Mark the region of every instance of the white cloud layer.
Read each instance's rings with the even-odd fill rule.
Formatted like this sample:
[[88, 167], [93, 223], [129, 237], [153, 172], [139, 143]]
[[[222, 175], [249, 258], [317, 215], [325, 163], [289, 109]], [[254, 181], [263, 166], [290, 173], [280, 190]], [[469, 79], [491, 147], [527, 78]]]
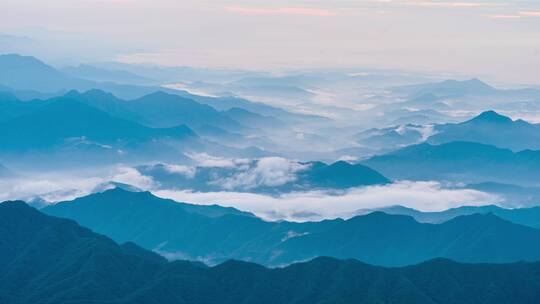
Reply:
[[163, 190], [156, 191], [155, 194], [161, 197], [198, 204], [216, 204], [233, 207], [243, 210], [252, 212], [259, 216], [268, 220], [276, 220], [283, 219], [296, 221], [315, 220], [340, 217], [347, 218], [353, 216], [357, 210], [384, 207], [395, 205], [401, 205], [425, 211], [434, 211], [443, 210], [464, 205], [483, 205], [500, 203], [501, 199], [493, 195], [470, 189], [446, 189], [438, 182], [413, 182], [403, 181], [391, 185], [356, 188], [337, 193], [331, 193], [323, 191], [297, 192], [274, 197], [259, 194], [232, 192], [214, 192], [206, 193], [185, 191]]
[[131, 185], [142, 190], [150, 190], [156, 188], [157, 185], [152, 178], [141, 174], [135, 168], [119, 166], [103, 172], [93, 172], [89, 174], [81, 172], [66, 172], [34, 173], [11, 178], [0, 179], [0, 201], [13, 200], [31, 200], [38, 197], [48, 202], [54, 202], [74, 199], [91, 193], [96, 189], [103, 189], [101, 186], [109, 182], [117, 182]]
[[[448, 188], [437, 182], [419, 182], [403, 181], [388, 185], [355, 188], [344, 191], [318, 191], [296, 192], [275, 196], [242, 192], [225, 191], [219, 192], [199, 192], [158, 189], [159, 185], [151, 177], [143, 175], [132, 167], [119, 166], [100, 173], [95, 172], [86, 174], [61, 172], [38, 175], [34, 174], [15, 178], [0, 179], [0, 201], [19, 199], [30, 200], [37, 197], [48, 202], [67, 200], [89, 194], [98, 189], [108, 189], [104, 185], [112, 181], [128, 184], [143, 190], [148, 190], [161, 197], [174, 199], [178, 201], [204, 205], [215, 204], [232, 207], [251, 212], [267, 220], [289, 220], [296, 221], [317, 220], [340, 217], [347, 218], [355, 215], [358, 210], [385, 207], [395, 205], [401, 205], [424, 211], [437, 211], [467, 205], [478, 205], [497, 204], [503, 201], [500, 197], [471, 189]], [[277, 185], [294, 179], [294, 172], [302, 169], [298, 163], [275, 157], [261, 159], [257, 165], [234, 176], [229, 182], [248, 186], [256, 184]], [[184, 172], [186, 168], [176, 168], [171, 169]]]
[[206, 153], [189, 153], [185, 154], [195, 162], [197, 166], [202, 167], [230, 168], [233, 168], [238, 166], [245, 165], [249, 164], [250, 160], [248, 159], [240, 159], [226, 158], [210, 155]]

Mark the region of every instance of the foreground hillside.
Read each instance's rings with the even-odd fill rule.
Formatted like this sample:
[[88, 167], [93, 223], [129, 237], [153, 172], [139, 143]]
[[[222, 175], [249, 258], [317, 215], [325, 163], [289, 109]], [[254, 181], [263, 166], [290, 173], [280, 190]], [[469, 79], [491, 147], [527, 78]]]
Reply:
[[540, 296], [540, 263], [524, 263], [497, 265], [482, 264], [478, 265], [462, 264], [440, 259], [405, 268], [384, 268], [371, 266], [354, 260], [341, 261], [329, 258], [318, 258], [312, 261], [278, 269], [270, 269], [254, 264], [232, 261], [213, 267], [182, 261], [169, 263], [157, 255], [142, 249], [131, 243], [120, 246], [109, 239], [79, 226], [74, 222], [45, 215], [21, 202], [7, 202], [0, 205], [0, 302], [17, 304], [30, 303], [253, 303], [458, 303], [536, 303]]

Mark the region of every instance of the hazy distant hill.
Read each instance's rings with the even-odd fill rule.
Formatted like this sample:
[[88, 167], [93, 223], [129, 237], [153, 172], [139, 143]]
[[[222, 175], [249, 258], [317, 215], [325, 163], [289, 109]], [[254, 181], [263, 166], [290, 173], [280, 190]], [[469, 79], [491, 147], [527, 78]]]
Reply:
[[276, 128], [285, 127], [285, 123], [277, 118], [270, 116], [266, 116], [251, 112], [244, 109], [234, 107], [223, 112], [223, 114], [232, 119], [246, 126], [265, 129], [266, 128]]
[[180, 96], [161, 92], [157, 92], [142, 97], [138, 99], [126, 102], [126, 107], [141, 116], [147, 124], [159, 127], [168, 127], [180, 124], [185, 124], [195, 128], [207, 124], [216, 126], [231, 131], [247, 130], [247, 127], [240, 124], [236, 121], [208, 106]]
[[435, 128], [436, 133], [428, 139], [428, 142], [438, 144], [456, 141], [468, 141], [482, 143], [496, 146], [502, 148], [508, 148], [517, 151], [528, 149], [536, 150], [540, 150], [540, 125], [535, 124], [531, 124], [523, 120], [513, 120], [508, 117], [499, 114], [493, 111], [486, 111], [472, 119], [462, 123], [454, 124], [437, 125]]
[[[279, 108], [234, 97], [217, 97], [199, 96], [183, 91], [164, 88], [157, 85], [136, 85], [129, 81], [118, 81], [118, 78], [124, 79], [129, 75], [136, 78], [126, 70], [118, 72], [113, 70], [94, 67], [82, 67], [83, 71], [68, 69], [67, 72], [58, 70], [34, 57], [15, 54], [8, 55], [0, 55], [0, 91], [8, 91], [14, 93], [18, 98], [27, 97], [24, 99], [43, 98], [48, 98], [61, 95], [71, 90], [86, 91], [96, 89], [109, 92], [123, 99], [137, 99], [157, 91], [161, 91], [180, 96], [212, 107], [220, 111], [224, 111], [234, 108], [238, 108], [265, 116], [272, 116], [295, 123], [302, 122], [318, 122], [327, 120], [317, 116], [292, 113]], [[81, 73], [86, 75], [88, 79], [78, 78], [74, 75], [82, 76]], [[88, 73], [93, 74], [97, 77], [88, 77]]]
[[63, 68], [61, 71], [73, 77], [100, 82], [109, 82], [140, 85], [154, 85], [158, 84], [157, 81], [138, 75], [134, 73], [119, 69], [107, 69], [85, 64]]
[[424, 83], [412, 85], [407, 85], [393, 88], [392, 91], [397, 94], [409, 97], [412, 100], [420, 98], [425, 101], [429, 101], [433, 104], [444, 99], [458, 99], [466, 97], [470, 98], [477, 97], [492, 97], [521, 98], [539, 97], [540, 91], [533, 88], [525, 89], [498, 89], [476, 78], [466, 80], [445, 80], [437, 82]]
[[133, 241], [148, 249], [156, 250], [168, 256], [195, 259], [215, 263], [232, 258], [272, 265], [281, 265], [309, 259], [319, 256], [329, 256], [341, 258], [356, 258], [372, 264], [394, 266], [414, 264], [437, 257], [444, 257], [466, 262], [509, 262], [525, 260], [531, 261], [540, 260], [540, 230], [515, 224], [501, 219], [492, 214], [461, 216], [438, 225], [418, 223], [410, 216], [390, 215], [378, 212], [345, 220], [299, 223], [285, 222], [266, 222], [255, 217], [241, 214], [234, 210], [220, 211], [220, 216], [208, 216], [208, 207], [199, 206], [197, 213], [186, 209], [185, 205], [157, 198], [148, 193], [134, 193], [116, 189], [48, 207], [42, 210], [48, 214], [74, 219], [80, 224], [111, 237], [118, 242]]
[[[18, 94], [20, 92], [22, 96], [33, 96], [35, 98], [44, 93], [47, 95], [51, 94], [60, 95], [67, 91], [75, 89], [84, 91], [92, 89], [99, 89], [109, 91], [120, 97], [130, 99], [139, 97], [156, 91], [159, 87], [133, 85], [101, 81], [95, 81], [79, 78], [73, 76], [58, 70], [34, 57], [15, 54], [0, 55], [0, 85], [8, 88]], [[27, 94], [33, 90], [34, 94]]]
[[0, 55], [0, 84], [19, 90], [32, 90], [46, 92], [56, 92], [64, 89], [77, 88], [90, 85], [89, 81], [68, 76], [50, 66], [35, 58], [30, 56], [22, 56], [15, 54], [9, 54], [7, 55]]
[[362, 163], [380, 172], [391, 179], [426, 180], [444, 180], [467, 183], [491, 182], [508, 183], [520, 183], [524, 185], [536, 185], [540, 177], [540, 151], [525, 151], [517, 152], [488, 145], [470, 142], [450, 142], [439, 145], [434, 145], [426, 143], [406, 147], [391, 153], [370, 158]]
[[423, 96], [444, 97], [460, 97], [470, 95], [487, 95], [496, 93], [498, 90], [485, 83], [478, 79], [475, 78], [461, 81], [457, 80], [446, 80], [439, 82], [411, 85], [399, 87], [394, 89], [395, 93], [406, 94], [415, 97]]
[[384, 128], [374, 128], [363, 131], [354, 135], [353, 139], [361, 145], [377, 149], [381, 151], [391, 151], [404, 146], [425, 142], [433, 144], [441, 144], [456, 141], [464, 141], [480, 143], [496, 146], [500, 148], [507, 148], [517, 151], [529, 149], [534, 150], [540, 150], [540, 125], [529, 123], [523, 120], [513, 120], [507, 116], [501, 115], [493, 111], [485, 111], [467, 121], [456, 123], [415, 125], [405, 124]]
[[539, 229], [540, 227], [540, 207], [508, 209], [502, 208], [494, 205], [482, 206], [464, 206], [436, 212], [424, 212], [398, 205], [389, 207], [381, 208], [373, 210], [359, 210], [359, 214], [363, 214], [371, 212], [378, 211], [390, 214], [411, 216], [412, 217], [419, 222], [426, 223], [441, 223], [460, 216], [476, 214], [493, 214], [500, 218], [514, 223]]
[[17, 304], [36, 303], [205, 303], [403, 303], [427, 304], [436, 303], [446, 304], [461, 303], [489, 304], [500, 303], [536, 303], [540, 295], [540, 265], [536, 263], [523, 263], [496, 265], [484, 264], [461, 264], [441, 259], [403, 268], [384, 268], [371, 266], [354, 260], [341, 261], [329, 258], [318, 258], [310, 262], [292, 265], [284, 268], [270, 269], [254, 264], [232, 261], [213, 267], [182, 261], [168, 263], [162, 258], [131, 243], [119, 246], [109, 239], [79, 226], [72, 221], [46, 216], [20, 202], [0, 203], [0, 302]]
[[[59, 159], [71, 162], [76, 169], [81, 158], [88, 157], [98, 162], [125, 161], [129, 159], [172, 161], [182, 161], [187, 158], [181, 154], [186, 151], [202, 151], [206, 153], [239, 157], [259, 157], [271, 154], [256, 147], [272, 148], [272, 143], [256, 136], [247, 128], [208, 106], [180, 97], [164, 93], [148, 95], [146, 101], [125, 101], [101, 90], [93, 90], [83, 93], [71, 91], [62, 96], [43, 100], [22, 101], [8, 93], [0, 93], [0, 123], [5, 131], [0, 137], [4, 144], [0, 149], [1, 154], [17, 151], [42, 151], [45, 155], [27, 154], [31, 159], [25, 161], [18, 155], [11, 155], [10, 159], [16, 162], [45, 164], [40, 157]], [[199, 131], [205, 127], [226, 131], [218, 127], [207, 125], [211, 123], [236, 130], [248, 130], [250, 135], [239, 134], [236, 142], [217, 136], [196, 136], [191, 128], [181, 122], [188, 123]], [[52, 155], [50, 151], [44, 152], [46, 148], [66, 148], [62, 155]], [[190, 139], [190, 145], [177, 145], [167, 140], [176, 141]], [[171, 127], [161, 128], [154, 125], [166, 125]], [[76, 157], [73, 153], [84, 153]]]

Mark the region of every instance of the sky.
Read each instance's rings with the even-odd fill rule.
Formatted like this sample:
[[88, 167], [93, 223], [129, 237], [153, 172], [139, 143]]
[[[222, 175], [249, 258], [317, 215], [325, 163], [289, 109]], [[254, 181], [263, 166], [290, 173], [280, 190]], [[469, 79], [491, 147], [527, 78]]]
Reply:
[[56, 65], [70, 65], [86, 62], [118, 61], [155, 63], [160, 65], [275, 70], [287, 68], [343, 67], [386, 68], [451, 73], [484, 77], [514, 83], [540, 84], [540, 0], [485, 0], [463, 1], [409, 0], [292, 0], [252, 1], [203, 0], [3, 0], [0, 15], [0, 53], [16, 52], [37, 56]]

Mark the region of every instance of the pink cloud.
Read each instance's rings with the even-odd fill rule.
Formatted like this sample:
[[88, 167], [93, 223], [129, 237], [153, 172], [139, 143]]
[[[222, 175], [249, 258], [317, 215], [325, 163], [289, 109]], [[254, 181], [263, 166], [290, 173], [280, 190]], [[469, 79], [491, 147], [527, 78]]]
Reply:
[[540, 11], [524, 11], [520, 12], [520, 15], [528, 17], [540, 17]]
[[519, 19], [523, 17], [520, 15], [489, 15], [488, 17], [492, 19]]
[[335, 11], [317, 8], [286, 7], [278, 8], [268, 8], [246, 7], [228, 7], [227, 9], [228, 11], [245, 15], [297, 15], [312, 16], [323, 17], [336, 16], [337, 14]]
[[515, 14], [497, 15], [488, 15], [487, 17], [491, 18], [492, 19], [520, 19], [534, 17], [540, 17], [540, 11], [522, 11], [520, 12]]
[[414, 0], [398, 2], [390, 1], [386, 0], [381, 2], [404, 4], [414, 6], [432, 7], [447, 8], [474, 8], [491, 7], [495, 7], [506, 6], [509, 4], [503, 3], [494, 3], [462, 1], [461, 2], [443, 1], [420, 1]]

